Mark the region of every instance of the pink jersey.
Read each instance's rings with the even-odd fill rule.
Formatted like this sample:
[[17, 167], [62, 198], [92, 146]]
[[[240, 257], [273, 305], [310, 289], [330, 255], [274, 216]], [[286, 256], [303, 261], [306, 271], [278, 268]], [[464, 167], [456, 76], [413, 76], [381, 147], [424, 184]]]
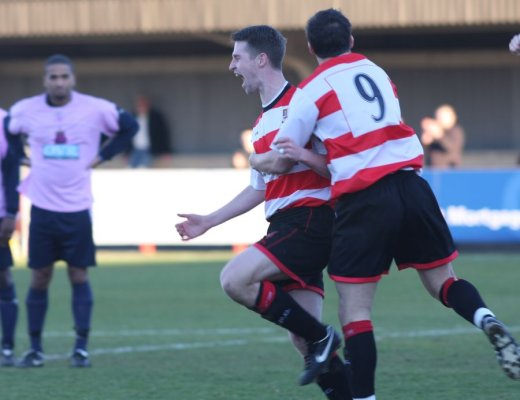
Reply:
[[318, 66], [311, 76], [301, 83], [291, 101], [289, 116], [281, 128], [278, 135], [291, 138], [301, 145], [306, 143], [313, 133], [322, 140], [328, 152], [328, 167], [331, 173], [332, 185], [332, 197], [336, 198], [342, 194], [361, 190], [371, 185], [386, 175], [401, 169], [421, 170], [423, 163], [423, 149], [413, 129], [402, 123], [400, 107], [395, 87], [383, 70], [360, 54], [351, 53], [330, 59]]
[[[7, 113], [2, 109], [0, 109], [0, 124], [1, 122], [0, 129], [0, 161], [6, 156], [8, 146], [4, 131], [3, 120]], [[6, 214], [6, 202], [4, 186], [3, 181], [3, 175], [4, 174], [0, 173], [0, 218], [3, 218]]]
[[[328, 203], [330, 199], [330, 181], [316, 173], [304, 164], [297, 164], [287, 173], [282, 175], [262, 174], [255, 170], [251, 169], [251, 186], [258, 190], [265, 190], [265, 210], [266, 218], [271, 217], [278, 210], [301, 206], [320, 206]], [[257, 155], [271, 150], [270, 146], [280, 127], [287, 117], [289, 103], [296, 89], [288, 84], [281, 93], [266, 107], [258, 118], [253, 129], [252, 141]], [[313, 148], [316, 152], [320, 151], [324, 152], [324, 148], [318, 140], [311, 141], [307, 139], [306, 148]]]
[[30, 148], [31, 169], [27, 178], [20, 184], [19, 191], [28, 197], [35, 206], [51, 211], [72, 212], [89, 209], [92, 203], [90, 163], [95, 159], [99, 151], [101, 134], [112, 136], [119, 130], [118, 121], [119, 114], [116, 105], [106, 100], [72, 91], [71, 101], [64, 106], [54, 107], [48, 104], [45, 94], [36, 96], [19, 101], [10, 109], [9, 133], [14, 134], [25, 134]]

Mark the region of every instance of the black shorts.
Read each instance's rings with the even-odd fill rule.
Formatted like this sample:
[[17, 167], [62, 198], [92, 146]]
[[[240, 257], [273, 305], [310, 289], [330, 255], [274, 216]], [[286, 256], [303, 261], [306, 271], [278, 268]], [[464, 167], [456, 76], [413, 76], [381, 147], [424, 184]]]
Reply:
[[399, 269], [407, 268], [424, 269], [434, 268], [446, 264], [458, 256], [451, 234], [433, 193], [428, 183], [413, 171], [400, 171], [385, 177], [366, 189], [341, 196], [336, 204], [336, 217], [333, 235], [331, 258], [328, 271], [331, 278], [336, 281], [351, 283], [376, 282], [388, 271], [394, 259]]
[[[0, 270], [4, 270], [10, 268], [13, 264], [13, 260], [11, 251], [9, 245], [5, 246], [0, 246]], [[0, 219], [0, 224], [2, 220], [3, 219]]]
[[35, 269], [43, 268], [53, 264], [58, 260], [63, 260], [70, 266], [83, 268], [96, 265], [95, 246], [93, 241], [91, 215], [89, 210], [74, 212], [53, 212], [32, 206], [29, 233], [29, 267]]
[[323, 296], [324, 290], [322, 271], [327, 267], [330, 255], [332, 232], [332, 226], [334, 215], [332, 208], [327, 206], [319, 207], [297, 207], [278, 212], [270, 218], [268, 231], [266, 236], [258, 242], [254, 246], [264, 253], [275, 265], [291, 279], [278, 282], [287, 291], [299, 289], [306, 289], [314, 291]]

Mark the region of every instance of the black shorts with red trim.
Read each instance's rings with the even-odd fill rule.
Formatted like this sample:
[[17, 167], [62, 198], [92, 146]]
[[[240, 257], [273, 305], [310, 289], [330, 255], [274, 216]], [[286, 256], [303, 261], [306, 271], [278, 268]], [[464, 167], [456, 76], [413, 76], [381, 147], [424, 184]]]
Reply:
[[296, 207], [277, 212], [269, 220], [270, 224], [266, 236], [257, 242], [254, 246], [265, 254], [283, 272], [288, 276], [288, 280], [276, 282], [286, 290], [307, 289], [323, 295], [323, 271], [329, 262], [334, 214], [332, 208], [328, 206], [318, 207]]
[[387, 273], [393, 260], [399, 268], [431, 269], [445, 264], [456, 258], [458, 254], [448, 227], [429, 184], [414, 171], [399, 171], [385, 177], [366, 189], [341, 196], [336, 203], [336, 218], [334, 227], [331, 257], [328, 270], [330, 277], [336, 281], [351, 283], [376, 282]]

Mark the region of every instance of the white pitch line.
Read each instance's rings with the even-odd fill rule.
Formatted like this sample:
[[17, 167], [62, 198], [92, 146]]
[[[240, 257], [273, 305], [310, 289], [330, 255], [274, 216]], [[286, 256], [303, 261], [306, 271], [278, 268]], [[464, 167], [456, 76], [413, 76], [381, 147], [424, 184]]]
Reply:
[[[128, 329], [116, 331], [92, 331], [91, 336], [98, 337], [119, 337], [124, 336], [128, 337], [137, 336], [177, 336], [182, 335], [195, 336], [205, 336], [245, 334], [270, 334], [276, 332], [276, 328], [213, 328], [209, 329], [157, 329], [135, 330]], [[74, 332], [54, 331], [44, 333], [45, 337], [70, 337], [74, 336]]]
[[[184, 342], [159, 345], [146, 345], [128, 346], [109, 348], [100, 348], [90, 351], [90, 354], [95, 356], [104, 355], [112, 355], [134, 353], [141, 353], [157, 351], [186, 350], [205, 348], [234, 347], [238, 347], [248, 345], [255, 342], [270, 343], [288, 343], [288, 339], [287, 335], [276, 335], [265, 337], [230, 340], [222, 340], [202, 342]], [[452, 329], [439, 329], [393, 332], [387, 332], [375, 336], [378, 341], [388, 339], [419, 338], [481, 333], [479, 329], [473, 328], [454, 328]], [[190, 334], [194, 332], [203, 335], [210, 335], [214, 336], [216, 331], [222, 334], [272, 334], [278, 330], [271, 328], [256, 329], [254, 328], [227, 328], [225, 329], [219, 329], [175, 330], [155, 331], [160, 334], [164, 334], [169, 331], [180, 332], [174, 334]], [[68, 359], [69, 354], [52, 354], [45, 356], [46, 361], [55, 361]], [[514, 326], [508, 329], [514, 333], [520, 331], [520, 326]], [[104, 332], [111, 334], [109, 336], [118, 336], [118, 332]], [[123, 331], [129, 334], [133, 332], [137, 334], [144, 331]], [[153, 330], [146, 330], [150, 337]]]

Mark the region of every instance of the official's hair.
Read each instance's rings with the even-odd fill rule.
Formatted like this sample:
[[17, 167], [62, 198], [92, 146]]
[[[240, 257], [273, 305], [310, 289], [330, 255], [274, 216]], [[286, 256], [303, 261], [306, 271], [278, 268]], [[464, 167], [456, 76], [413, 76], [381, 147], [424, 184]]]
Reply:
[[326, 9], [318, 12], [307, 21], [306, 32], [307, 39], [316, 55], [321, 58], [327, 58], [337, 56], [350, 50], [350, 39], [352, 28], [350, 21], [340, 11], [333, 9]]
[[67, 65], [70, 67], [71, 71], [74, 71], [74, 65], [69, 57], [66, 56], [61, 54], [54, 54], [47, 58], [45, 62], [44, 67], [45, 69], [50, 66], [52, 65], [61, 64]]
[[281, 70], [286, 48], [286, 39], [278, 30], [266, 25], [253, 25], [232, 33], [231, 38], [234, 42], [241, 41], [246, 42], [251, 51], [250, 53], [252, 56], [256, 56], [261, 53], [265, 53], [270, 61], [273, 68]]

